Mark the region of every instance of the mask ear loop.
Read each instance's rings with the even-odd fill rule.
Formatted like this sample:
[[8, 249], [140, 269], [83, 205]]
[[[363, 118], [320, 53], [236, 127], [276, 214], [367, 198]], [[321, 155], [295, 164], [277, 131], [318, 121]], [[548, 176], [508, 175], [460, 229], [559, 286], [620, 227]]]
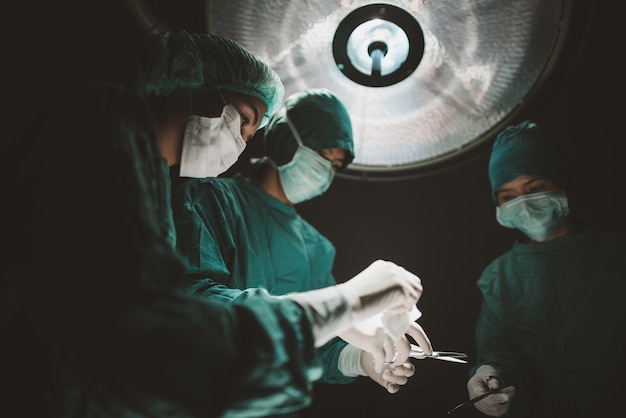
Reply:
[[284, 106], [281, 110], [281, 111], [286, 120], [291, 131], [299, 145], [304, 146], [301, 138], [297, 130], [292, 122], [287, 115], [287, 112], [285, 107]]
[[[295, 127], [287, 115], [286, 107], [283, 106], [279, 111], [280, 115], [284, 117], [289, 127], [297, 142], [300, 146], [304, 146], [301, 138]], [[263, 156], [259, 161], [260, 163], [265, 162], [269, 162], [273, 167], [279, 167], [272, 159], [267, 156]]]
[[[299, 145], [310, 150], [314, 152], [316, 152], [316, 151], [304, 145], [302, 140], [297, 130], [292, 122], [287, 115], [287, 112], [285, 107], [283, 107], [282, 110], [283, 115], [285, 118], [288, 124], [291, 131]], [[321, 158], [327, 161], [328, 161], [318, 153], [319, 158]], [[332, 168], [332, 163], [331, 166]]]

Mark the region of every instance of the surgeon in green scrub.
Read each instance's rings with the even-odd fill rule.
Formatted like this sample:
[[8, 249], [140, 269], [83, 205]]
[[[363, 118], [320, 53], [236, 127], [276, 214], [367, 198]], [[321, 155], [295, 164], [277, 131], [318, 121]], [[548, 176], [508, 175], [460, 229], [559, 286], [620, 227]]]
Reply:
[[[278, 75], [265, 64], [232, 40], [215, 35], [180, 33], [166, 33], [150, 39], [137, 53], [137, 90], [146, 96], [156, 121], [156, 145], [168, 167], [173, 190], [190, 179], [215, 177], [227, 170], [235, 162], [257, 130], [265, 127], [283, 104], [284, 89]], [[333, 304], [339, 290], [326, 286], [324, 292], [308, 293], [318, 287], [293, 288], [287, 296], [305, 307], [315, 319], [313, 330], [316, 345], [337, 335], [339, 328], [354, 333], [351, 322], [358, 323], [355, 316], [342, 311], [341, 304]], [[278, 368], [275, 372], [260, 373], [261, 367], [249, 371], [256, 376], [266, 376], [256, 383], [260, 388], [259, 393], [265, 392], [268, 399], [283, 397], [284, 410], [293, 410], [291, 403], [297, 402], [298, 407], [307, 401], [297, 383], [272, 360], [266, 366]], [[381, 284], [390, 279], [389, 274], [396, 269], [409, 277], [399, 279], [407, 288], [420, 278], [391, 263], [380, 261], [364, 270], [360, 278]], [[253, 279], [235, 303], [250, 306], [257, 304], [256, 294], [267, 290], [258, 279]], [[411, 331], [426, 352], [432, 349], [424, 332], [416, 325], [411, 325]], [[288, 331], [282, 329], [279, 320], [272, 341], [282, 341]], [[203, 271], [201, 283], [215, 282], [212, 271]], [[353, 287], [357, 294], [363, 294], [372, 291], [363, 284]], [[307, 370], [309, 380], [302, 383], [307, 387], [313, 375], [309, 365], [300, 371], [301, 365], [295, 365], [300, 372]], [[363, 342], [358, 328], [356, 342], [362, 347], [372, 345], [369, 341]], [[289, 344], [284, 350], [291, 357], [298, 359], [291, 352], [297, 345]], [[170, 242], [176, 242], [176, 236], [171, 236], [177, 226], [169, 229]], [[262, 270], [250, 272], [251, 276], [263, 276]], [[382, 301], [373, 303], [368, 309], [376, 310]], [[213, 301], [225, 302], [225, 298], [217, 297]], [[342, 321], [333, 316], [343, 316], [349, 318]], [[360, 281], [347, 280], [354, 286]], [[282, 407], [269, 404], [277, 411]], [[255, 409], [254, 404], [250, 403], [248, 410]], [[256, 413], [263, 413], [263, 409], [257, 409]]]
[[[13, 246], [0, 289], [0, 329], [2, 336], [3, 417], [251, 417], [301, 409], [311, 403], [312, 384], [322, 373], [314, 350], [342, 331], [389, 308], [411, 309], [423, 291], [419, 278], [391, 262], [377, 261], [354, 278], [330, 288], [275, 297], [263, 289], [247, 289], [247, 302], [227, 304], [187, 294], [183, 284], [184, 265], [174, 250], [168, 172], [181, 155], [201, 144], [229, 150], [272, 113], [272, 105], [281, 102], [280, 81], [270, 68], [233, 41], [219, 36], [181, 32], [156, 35], [144, 46], [138, 68], [143, 90], [106, 81], [52, 80], [50, 90], [35, 98], [42, 100], [19, 141], [20, 151], [11, 155], [20, 161], [11, 200], [13, 229], [4, 233]], [[195, 155], [186, 156], [180, 170], [221, 170], [234, 158], [227, 151], [211, 166]], [[218, 102], [217, 116], [208, 106]]]
[[503, 389], [474, 404], [479, 411], [490, 416], [525, 417], [615, 417], [623, 415], [623, 397], [626, 390], [626, 239], [625, 233], [592, 229], [570, 204], [571, 185], [562, 145], [550, 132], [530, 120], [501, 131], [494, 142], [489, 164], [489, 172], [497, 221], [504, 227], [517, 229], [526, 237], [487, 266], [477, 283], [484, 299], [476, 327], [477, 364], [472, 368], [467, 386], [470, 399], [476, 397], [493, 388]]
[[[261, 287], [276, 295], [327, 287], [336, 283], [332, 273], [336, 250], [331, 242], [298, 214], [295, 205], [323, 194], [329, 187], [336, 173], [345, 169], [354, 159], [353, 138], [350, 117], [342, 102], [329, 89], [317, 88], [294, 94], [287, 98], [284, 108], [271, 118], [264, 132], [263, 141], [264, 158], [255, 163], [251, 177], [238, 174], [231, 178], [211, 178], [190, 181], [175, 191], [173, 207], [177, 233], [177, 248], [186, 261], [191, 293], [236, 300], [247, 287]], [[324, 366], [323, 382], [341, 384], [352, 382], [358, 375], [369, 376], [393, 394], [414, 374], [414, 365], [409, 360], [379, 372], [374, 371], [372, 355], [337, 337], [317, 351]], [[213, 286], [203, 277], [209, 277], [228, 288], [216, 295]]]
[[[234, 41], [215, 35], [180, 33], [165, 33], [151, 38], [138, 49], [135, 88], [148, 99], [156, 125], [156, 144], [169, 172], [172, 190], [193, 178], [215, 177], [224, 172], [236, 161], [250, 139], [258, 129], [264, 127], [281, 106], [284, 93], [283, 87], [276, 73]], [[378, 315], [378, 320], [365, 323], [351, 320], [353, 324], [342, 336], [373, 355], [376, 370], [380, 371], [385, 361], [394, 361], [394, 366], [404, 363], [411, 349], [404, 334], [391, 338]], [[392, 263], [377, 260], [376, 264], [366, 268], [362, 273], [369, 277], [380, 275], [380, 280], [389, 280], [388, 274], [397, 268], [400, 275], [409, 274], [412, 282], [420, 278]], [[406, 330], [426, 352], [432, 349], [423, 329], [412, 322]], [[217, 300], [223, 300], [223, 289], [207, 285], [217, 283], [208, 270], [200, 281], [218, 294]], [[306, 300], [300, 299], [313, 311], [330, 307], [325, 301], [317, 301], [308, 294]], [[166, 224], [170, 242], [175, 245], [176, 238], [175, 229]], [[238, 291], [237, 303], [244, 303], [249, 292]], [[413, 306], [411, 312], [393, 313], [392, 317], [414, 314], [418, 310]], [[326, 313], [316, 312], [315, 317], [320, 325]], [[167, 222], [171, 219], [171, 213], [166, 213], [160, 218]], [[310, 157], [305, 146], [298, 156]], [[360, 286], [357, 293], [371, 291]], [[327, 331], [317, 330], [316, 334], [321, 336]], [[331, 290], [316, 293], [327, 295]], [[398, 278], [406, 284], [406, 278]]]
[[[266, 125], [270, 116], [281, 106], [284, 96], [284, 88], [277, 74], [265, 64], [235, 42], [227, 38], [179, 31], [165, 33], [147, 38], [136, 49], [133, 78], [131, 83], [134, 89], [146, 97], [155, 120], [156, 128], [156, 144], [167, 165], [172, 189], [190, 178], [214, 177], [225, 171], [237, 161], [247, 142], [258, 130]], [[170, 240], [174, 245], [175, 237], [173, 229], [166, 226], [171, 232]], [[161, 218], [168, 221], [172, 215], [167, 213]]]

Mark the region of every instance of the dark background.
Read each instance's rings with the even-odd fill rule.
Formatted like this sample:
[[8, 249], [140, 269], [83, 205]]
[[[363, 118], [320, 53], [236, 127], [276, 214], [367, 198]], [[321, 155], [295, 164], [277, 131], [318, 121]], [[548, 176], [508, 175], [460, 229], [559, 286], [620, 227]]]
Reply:
[[[338, 177], [325, 195], [298, 206], [299, 212], [335, 244], [337, 253], [334, 273], [338, 281], [347, 280], [378, 258], [394, 261], [421, 277], [425, 291], [417, 306], [424, 313], [419, 322], [427, 332], [435, 348], [469, 353], [470, 364], [475, 358], [473, 332], [481, 301], [475, 282], [488, 262], [511, 247], [517, 233], [497, 225], [487, 173], [489, 142], [465, 161], [455, 161], [431, 174], [421, 173], [416, 178], [393, 181], [366, 181]], [[542, 90], [515, 120], [532, 119], [559, 134], [565, 146], [566, 156], [573, 170], [573, 194], [571, 204], [586, 213], [591, 221], [601, 227], [624, 229], [624, 136], [621, 124], [625, 117], [623, 72], [624, 34], [619, 12], [620, 2], [594, 2], [574, 0], [573, 22], [561, 58]], [[124, 78], [120, 63], [127, 59], [127, 47], [142, 34], [121, 1], [49, 2], [39, 1], [8, 4], [4, 14], [5, 25], [3, 71], [5, 75], [5, 134], [3, 154], [9, 177], [16, 133], [28, 131], [31, 105], [36, 102], [40, 92], [59, 78], [87, 75]], [[304, 411], [304, 415], [310, 417], [349, 415], [379, 417], [397, 414], [427, 417], [444, 417], [448, 409], [468, 396], [465, 387], [470, 366], [428, 359], [415, 361], [416, 373], [397, 394], [391, 395], [365, 377], [345, 386], [317, 385], [313, 406]], [[180, 15], [168, 15], [173, 27], [190, 31], [203, 30], [199, 1], [179, 1]], [[229, 173], [246, 169], [247, 158], [259, 152], [260, 139], [258, 134], [250, 143], [240, 162]], [[458, 416], [481, 416], [472, 407], [454, 414]], [[77, 172], [74, 181], [86, 181]]]

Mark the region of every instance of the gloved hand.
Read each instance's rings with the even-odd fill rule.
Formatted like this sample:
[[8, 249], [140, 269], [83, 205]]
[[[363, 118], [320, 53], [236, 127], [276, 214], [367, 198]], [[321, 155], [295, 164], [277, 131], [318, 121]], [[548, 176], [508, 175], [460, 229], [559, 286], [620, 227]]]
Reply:
[[[483, 394], [491, 389], [496, 389], [502, 387], [502, 381], [498, 373], [495, 368], [489, 365], [483, 365], [478, 368], [473, 376], [468, 380], [467, 387], [470, 400]], [[478, 402], [474, 403], [474, 407], [485, 415], [500, 417], [507, 413], [515, 394], [516, 390], [513, 386], [502, 388], [502, 391], [488, 396]]]
[[395, 312], [391, 310], [384, 310], [381, 316], [381, 322], [385, 331], [393, 340], [397, 340], [403, 337], [406, 333], [412, 322], [414, 322], [421, 317], [421, 313], [414, 304], [411, 311], [405, 311]]
[[[362, 321], [387, 309], [396, 312], [409, 311], [413, 309], [423, 290], [420, 279], [403, 268], [391, 262], [381, 260], [377, 260], [356, 276], [344, 283], [338, 285], [312, 291], [293, 293], [283, 296], [296, 302], [309, 312], [313, 320], [313, 331], [315, 338], [315, 343], [318, 347], [324, 344], [331, 338], [348, 329], [353, 323]], [[382, 345], [384, 333], [380, 324], [382, 335], [377, 337]]]
[[342, 350], [339, 356], [337, 367], [345, 376], [368, 376], [392, 394], [397, 392], [401, 386], [407, 383], [409, 378], [414, 374], [415, 368], [411, 362], [404, 363], [397, 366], [385, 365], [381, 372], [374, 369], [374, 357], [369, 353], [358, 348], [348, 343]]
[[350, 300], [356, 300], [357, 305], [353, 307], [354, 320], [358, 322], [369, 318], [387, 309], [397, 312], [411, 311], [421, 296], [423, 289], [420, 278], [401, 267], [390, 261], [377, 260], [360, 273], [351, 279], [338, 285]]
[[[409, 322], [405, 330], [399, 330], [398, 325], [404, 326], [405, 315], [400, 316], [400, 322], [392, 325], [389, 320], [382, 320], [388, 315], [388, 311], [376, 315], [366, 320], [356, 323], [348, 330], [339, 334], [339, 337], [351, 344], [369, 353], [374, 358], [374, 371], [381, 374], [386, 361], [393, 367], [399, 366], [407, 362], [411, 350], [410, 343], [406, 336], [407, 334], [412, 337], [419, 346], [428, 354], [432, 354], [432, 344], [422, 327], [414, 321], [422, 315], [413, 304], [411, 311], [407, 313]], [[384, 323], [387, 322], [388, 332]]]
[[375, 360], [371, 353], [363, 351], [361, 357], [361, 367], [366, 374], [374, 381], [383, 387], [391, 394], [397, 393], [400, 389], [400, 386], [405, 385], [410, 377], [415, 373], [415, 366], [409, 361], [408, 361], [396, 366], [390, 365], [385, 365], [381, 372], [375, 370]]

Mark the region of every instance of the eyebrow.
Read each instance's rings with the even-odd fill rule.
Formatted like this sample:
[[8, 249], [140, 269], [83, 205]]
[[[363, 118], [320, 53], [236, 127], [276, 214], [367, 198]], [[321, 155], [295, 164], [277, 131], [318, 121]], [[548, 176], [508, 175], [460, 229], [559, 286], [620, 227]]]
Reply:
[[[525, 187], [534, 183], [542, 181], [546, 181], [546, 178], [536, 176], [522, 183], [521, 186]], [[507, 188], [503, 188], [499, 189], [496, 193], [496, 196], [498, 196], [502, 193], [510, 192], [514, 190], [514, 188], [508, 187]]]
[[542, 177], [534, 177], [523, 183], [524, 187], [525, 186], [541, 181], [545, 181], [546, 179]]
[[[319, 150], [319, 152], [318, 153], [333, 164], [340, 164], [342, 167], [345, 163], [345, 154], [344, 157], [335, 157], [331, 155], [333, 154], [331, 150], [332, 149], [327, 148], [325, 149]], [[326, 153], [330, 156], [326, 157], [323, 153]]]

